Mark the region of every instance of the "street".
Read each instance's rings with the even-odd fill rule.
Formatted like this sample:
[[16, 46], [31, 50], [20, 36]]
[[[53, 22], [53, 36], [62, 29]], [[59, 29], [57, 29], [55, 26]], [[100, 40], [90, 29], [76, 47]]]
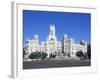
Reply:
[[23, 61], [23, 69], [33, 69], [46, 68], [51, 68], [64, 67], [76, 67], [79, 66], [77, 67], [82, 66], [90, 66], [91, 65], [91, 61], [89, 60], [44, 60], [42, 61]]

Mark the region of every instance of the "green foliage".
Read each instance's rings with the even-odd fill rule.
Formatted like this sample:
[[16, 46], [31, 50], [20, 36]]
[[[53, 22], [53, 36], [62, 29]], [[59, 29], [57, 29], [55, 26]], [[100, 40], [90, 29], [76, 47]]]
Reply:
[[81, 57], [85, 56], [84, 55], [82, 51], [78, 51], [77, 53], [76, 51], [76, 56]]
[[26, 53], [25, 54], [25, 49], [23, 47], [23, 60], [24, 58], [24, 57]]
[[30, 54], [29, 57], [31, 59], [35, 59], [36, 55], [36, 53], [34, 52]]
[[91, 44], [88, 44], [87, 49], [87, 54], [89, 59], [91, 59]]
[[41, 53], [39, 52], [35, 52], [37, 58], [40, 58], [41, 57]]
[[30, 59], [40, 59], [38, 58], [45, 59], [47, 57], [47, 53], [41, 52], [32, 52], [29, 56]]
[[47, 57], [47, 53], [43, 53], [43, 51], [41, 55], [43, 60], [44, 59]]
[[50, 54], [51, 59], [52, 58], [55, 58], [57, 56], [53, 54]]
[[68, 57], [71, 57], [70, 53], [69, 55], [68, 53]]

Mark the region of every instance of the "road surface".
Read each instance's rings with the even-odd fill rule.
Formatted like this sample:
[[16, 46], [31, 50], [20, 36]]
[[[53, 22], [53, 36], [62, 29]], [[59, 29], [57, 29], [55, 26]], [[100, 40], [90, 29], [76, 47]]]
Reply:
[[60, 61], [54, 60], [45, 60], [41, 61], [23, 61], [23, 69], [33, 69], [46, 68], [51, 68], [64, 67], [76, 67], [79, 66], [77, 67], [82, 66], [90, 66], [91, 65], [91, 61], [89, 60], [58, 60]]

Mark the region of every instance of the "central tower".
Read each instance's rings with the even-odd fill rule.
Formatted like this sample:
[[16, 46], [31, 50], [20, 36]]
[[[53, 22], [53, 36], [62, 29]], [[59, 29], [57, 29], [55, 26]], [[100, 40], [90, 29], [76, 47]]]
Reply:
[[55, 36], [55, 28], [54, 24], [50, 24], [50, 28], [49, 35]]
[[55, 25], [54, 24], [50, 24], [50, 27], [48, 39], [49, 41], [52, 40], [57, 41], [57, 39], [55, 33]]
[[55, 25], [54, 24], [50, 24], [49, 33], [47, 40], [46, 44], [47, 42], [47, 48], [48, 58], [50, 54], [55, 54], [57, 51], [57, 38], [55, 32]]

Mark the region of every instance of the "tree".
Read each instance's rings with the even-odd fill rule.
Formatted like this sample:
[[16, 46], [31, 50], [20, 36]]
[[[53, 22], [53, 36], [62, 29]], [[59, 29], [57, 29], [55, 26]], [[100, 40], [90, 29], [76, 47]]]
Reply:
[[47, 57], [47, 53], [41, 52], [32, 52], [29, 56], [30, 59], [40, 59], [38, 58], [42, 59], [40, 58], [45, 59]]
[[87, 54], [89, 59], [91, 59], [91, 46], [92, 45], [88, 44], [87, 49]]
[[50, 54], [51, 59], [52, 58], [55, 58], [57, 56], [53, 54]]
[[83, 57], [84, 55], [82, 51], [78, 51], [77, 53], [76, 51], [76, 56], [79, 57]]
[[41, 57], [42, 55], [42, 59], [45, 59], [47, 57], [47, 53], [42, 52]]
[[25, 49], [23, 47], [23, 59], [24, 59], [26, 52], [25, 54]]
[[36, 58], [40, 58], [41, 57], [41, 53], [39, 52], [35, 52]]
[[68, 57], [71, 57], [70, 53], [68, 53]]
[[34, 52], [30, 54], [29, 57], [31, 59], [35, 59], [36, 55], [36, 53]]

